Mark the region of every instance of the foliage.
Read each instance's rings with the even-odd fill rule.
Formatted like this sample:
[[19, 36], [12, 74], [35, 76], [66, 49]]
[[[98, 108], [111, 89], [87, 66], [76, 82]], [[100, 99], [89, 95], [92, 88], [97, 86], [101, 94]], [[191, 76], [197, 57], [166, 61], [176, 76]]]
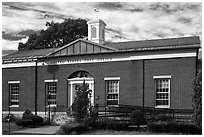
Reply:
[[138, 128], [140, 125], [145, 125], [146, 123], [146, 121], [143, 113], [139, 110], [134, 110], [136, 111], [131, 112], [130, 118], [131, 124], [136, 125], [137, 125]]
[[[5, 115], [3, 115], [2, 118], [2, 122], [9, 122], [9, 114]], [[15, 122], [15, 121], [17, 118], [12, 114], [10, 114], [10, 122]]]
[[89, 95], [88, 85], [85, 82], [85, 80], [81, 86], [80, 85], [77, 91], [76, 92], [76, 96], [75, 98], [72, 106], [73, 112], [74, 117], [77, 122], [81, 122], [85, 120], [86, 117], [87, 119], [88, 115], [88, 110], [90, 102], [89, 99], [88, 95]]
[[170, 122], [152, 122], [154, 123], [149, 123], [148, 122], [147, 127], [150, 132], [165, 133], [179, 133], [194, 134], [201, 134], [202, 132], [202, 128], [200, 128], [197, 126], [193, 124], [182, 123]]
[[26, 109], [24, 113], [23, 114], [22, 119], [29, 119], [29, 117], [34, 115], [31, 111], [27, 109], [27, 111]]
[[61, 47], [79, 38], [83, 38], [87, 36], [88, 32], [86, 20], [80, 19], [74, 19], [68, 18], [70, 19], [67, 19], [61, 23], [50, 22], [46, 22], [46, 27], [48, 27], [44, 30], [41, 30], [39, 34], [33, 34], [29, 36], [29, 38], [26, 43], [24, 43], [20, 42], [18, 46], [18, 50], [28, 50], [39, 49], [54, 48]]
[[37, 126], [42, 125], [43, 121], [43, 118], [39, 116], [33, 114], [30, 110], [26, 110], [23, 114], [22, 119], [20, 119], [16, 120], [16, 124], [20, 126], [26, 127], [33, 126]]
[[192, 99], [193, 103], [193, 107], [194, 115], [193, 115], [195, 123], [199, 126], [202, 126], [202, 72], [199, 72], [197, 76], [194, 81], [194, 90]]
[[67, 123], [67, 124], [60, 126], [62, 127], [58, 130], [56, 134], [67, 135], [73, 134], [75, 131], [76, 134], [80, 134], [84, 132], [87, 132], [88, 130], [88, 129], [84, 124], [74, 123]]
[[19, 119], [14, 122], [19, 126], [26, 127], [34, 126], [33, 125], [33, 121], [30, 119]]
[[91, 108], [91, 110], [90, 115], [91, 116], [86, 119], [85, 120], [85, 124], [89, 127], [95, 127], [96, 124], [98, 119], [98, 108], [94, 107]]
[[167, 122], [173, 121], [173, 117], [168, 115], [163, 114], [165, 115], [162, 114], [162, 115], [155, 114], [157, 115], [151, 115], [150, 120], [153, 121], [167, 121], [165, 122], [169, 121]]

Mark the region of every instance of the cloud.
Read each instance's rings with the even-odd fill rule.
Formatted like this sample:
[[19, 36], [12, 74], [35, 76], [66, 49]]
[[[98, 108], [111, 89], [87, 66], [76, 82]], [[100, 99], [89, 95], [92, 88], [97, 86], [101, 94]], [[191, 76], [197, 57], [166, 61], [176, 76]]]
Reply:
[[[164, 38], [185, 36], [202, 35], [202, 3], [193, 3], [173, 2], [169, 3], [139, 2], [126, 2], [103, 2], [99, 3], [95, 2], [69, 2], [43, 3], [39, 2], [33, 3], [25, 3], [21, 2], [19, 3], [3, 3], [2, 9], [2, 30], [7, 34], [14, 34], [27, 35], [18, 32], [25, 32], [28, 30], [38, 31], [45, 28], [45, 22], [53, 20], [56, 22], [62, 22], [66, 18], [80, 18], [84, 19], [89, 20], [93, 18], [99, 18], [105, 21], [107, 25], [106, 40], [111, 41], [143, 40], [148, 39]], [[99, 8], [99, 13], [93, 12], [94, 8]]]
[[17, 50], [18, 48], [18, 43], [21, 42], [25, 43], [28, 39], [28, 37], [24, 38], [20, 40], [12, 41], [4, 39], [2, 39], [2, 50]]

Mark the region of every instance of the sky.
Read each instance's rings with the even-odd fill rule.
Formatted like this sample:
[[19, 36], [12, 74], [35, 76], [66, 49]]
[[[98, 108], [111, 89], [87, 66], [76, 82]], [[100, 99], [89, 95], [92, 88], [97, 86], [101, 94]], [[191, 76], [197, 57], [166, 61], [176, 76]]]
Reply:
[[[106, 41], [118, 42], [127, 41], [132, 41], [152, 39], [173, 38], [177, 37], [198, 36], [202, 37], [202, 2], [186, 2], [188, 3], [180, 2], [170, 2], [166, 3], [150, 2], [145, 3], [137, 2], [65, 2], [2, 2], [2, 50], [17, 50], [19, 41], [25, 43], [27, 40], [29, 35], [39, 32], [39, 30], [46, 29], [45, 25], [46, 21], [62, 22], [64, 19], [71, 18], [81, 18], [87, 20], [87, 21], [94, 18], [98, 18], [103, 20], [107, 24], [105, 38], [106, 36]], [[96, 7], [99, 12], [93, 12]]]

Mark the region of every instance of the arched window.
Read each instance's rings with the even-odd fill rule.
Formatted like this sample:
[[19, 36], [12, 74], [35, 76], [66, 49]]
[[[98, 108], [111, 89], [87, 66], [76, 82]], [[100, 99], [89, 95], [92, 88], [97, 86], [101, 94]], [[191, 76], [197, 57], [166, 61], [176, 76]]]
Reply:
[[91, 30], [91, 38], [96, 38], [96, 27], [92, 27]]
[[77, 71], [71, 74], [68, 78], [68, 79], [77, 78], [91, 78], [92, 76], [89, 72], [81, 70], [82, 71]]

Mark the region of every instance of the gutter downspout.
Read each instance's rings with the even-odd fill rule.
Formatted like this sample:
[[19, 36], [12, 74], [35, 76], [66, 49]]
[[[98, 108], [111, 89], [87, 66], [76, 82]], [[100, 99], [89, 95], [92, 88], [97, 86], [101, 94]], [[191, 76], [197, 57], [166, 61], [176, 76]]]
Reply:
[[38, 74], [37, 69], [37, 61], [36, 59], [35, 66], [35, 115], [37, 115], [37, 72]]
[[144, 87], [145, 89], [145, 71], [144, 73], [145, 69], [145, 60], [143, 60], [143, 84], [142, 82], [143, 86], [142, 90], [143, 88], [142, 95], [142, 99], [143, 97], [142, 102], [143, 113], [144, 113], [144, 109], [145, 103], [144, 98], [145, 100], [145, 93], [144, 95], [145, 90]]

